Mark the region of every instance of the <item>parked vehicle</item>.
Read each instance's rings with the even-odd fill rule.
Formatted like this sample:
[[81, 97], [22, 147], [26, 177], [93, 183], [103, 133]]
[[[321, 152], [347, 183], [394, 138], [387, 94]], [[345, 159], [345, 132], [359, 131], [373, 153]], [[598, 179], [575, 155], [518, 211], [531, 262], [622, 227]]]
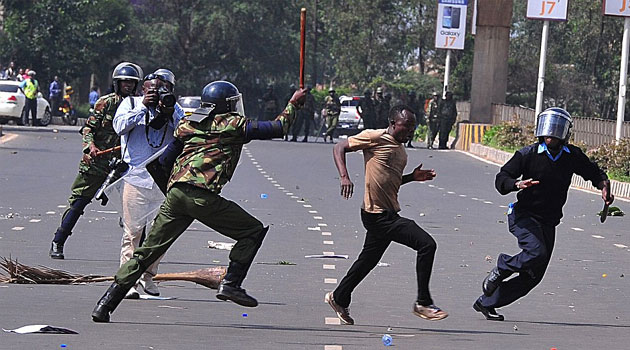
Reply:
[[201, 103], [201, 97], [199, 96], [183, 96], [178, 99], [178, 101], [177, 101], [184, 111], [186, 116], [187, 116], [191, 115], [194, 111], [195, 110], [200, 107]]
[[357, 112], [357, 106], [362, 96], [341, 96], [340, 98], [341, 108], [338, 125], [336, 131], [338, 135], [353, 135], [359, 133], [364, 128], [362, 119]]
[[[7, 80], [2, 80], [0, 83], [0, 123], [5, 123], [9, 120], [14, 120], [19, 125], [29, 124], [27, 119], [26, 121], [25, 101], [26, 97], [19, 88], [20, 82]], [[45, 126], [49, 124], [52, 118], [51, 109], [47, 100], [43, 98], [42, 94], [38, 93], [37, 117], [41, 126]]]

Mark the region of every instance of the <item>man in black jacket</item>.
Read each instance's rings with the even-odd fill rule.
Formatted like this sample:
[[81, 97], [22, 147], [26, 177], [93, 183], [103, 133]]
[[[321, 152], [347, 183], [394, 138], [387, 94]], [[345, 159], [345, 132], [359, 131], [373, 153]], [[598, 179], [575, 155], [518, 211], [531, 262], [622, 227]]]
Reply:
[[[474, 310], [480, 312], [489, 320], [501, 321], [505, 318], [494, 310], [510, 304], [529, 293], [542, 279], [551, 257], [555, 238], [555, 227], [559, 224], [573, 173], [591, 181], [601, 191], [604, 202], [610, 204], [615, 199], [610, 192], [610, 183], [605, 173], [582, 152], [578, 147], [568, 144], [572, 119], [568, 112], [560, 108], [549, 108], [539, 115], [535, 136], [540, 140], [520, 150], [502, 167], [495, 180], [495, 187], [503, 196], [513, 191], [518, 191], [516, 203], [510, 203], [508, 210], [508, 226], [510, 231], [517, 239], [521, 252], [513, 256], [501, 253], [497, 260], [497, 265], [484, 280], [482, 284], [483, 293], [473, 305]], [[508, 280], [513, 274], [519, 274]]]

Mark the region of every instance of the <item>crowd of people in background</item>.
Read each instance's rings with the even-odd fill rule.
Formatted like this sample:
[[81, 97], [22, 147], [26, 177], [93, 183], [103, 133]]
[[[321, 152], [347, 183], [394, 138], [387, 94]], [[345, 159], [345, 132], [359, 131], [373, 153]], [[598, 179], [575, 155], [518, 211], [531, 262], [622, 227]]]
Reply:
[[[449, 136], [457, 117], [457, 108], [452, 92], [448, 91], [441, 97], [436, 91], [426, 98], [417, 95], [415, 90], [410, 90], [398, 96], [394, 96], [383, 87], [377, 87], [374, 91], [366, 89], [356, 105], [357, 113], [362, 120], [363, 129], [383, 129], [388, 127], [390, 122], [388, 118], [389, 111], [394, 104], [403, 104], [409, 107], [415, 113], [417, 122], [416, 128], [420, 125], [426, 126], [427, 130], [426, 134], [427, 148], [433, 149], [434, 142], [438, 139], [438, 149], [447, 149]], [[311, 86], [306, 86], [307, 94], [307, 107], [298, 112], [298, 119], [294, 125], [292, 131], [293, 137], [284, 140], [296, 142], [299, 135], [303, 135], [302, 142], [308, 142], [308, 136], [323, 136], [324, 142], [333, 142], [333, 136], [337, 134], [341, 105], [340, 98], [333, 87], [328, 88], [328, 94], [318, 107], [313, 95]], [[259, 120], [270, 120], [278, 113], [278, 109], [282, 102], [277, 96], [273, 85], [268, 84], [262, 97], [258, 100], [259, 106]], [[405, 145], [409, 148], [414, 148], [411, 139]], [[289, 91], [295, 91], [295, 85], [290, 85]]]

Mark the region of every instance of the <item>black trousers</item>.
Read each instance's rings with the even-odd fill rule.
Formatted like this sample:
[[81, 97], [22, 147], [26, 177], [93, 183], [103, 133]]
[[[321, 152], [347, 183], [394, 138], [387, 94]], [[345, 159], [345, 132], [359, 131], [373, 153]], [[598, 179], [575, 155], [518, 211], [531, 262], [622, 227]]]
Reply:
[[452, 129], [452, 128], [455, 123], [455, 119], [440, 119], [439, 126], [439, 148], [444, 149], [449, 147], [447, 145], [449, 137], [449, 134]]
[[401, 217], [395, 212], [385, 212], [377, 214], [369, 213], [362, 210], [361, 215], [363, 224], [367, 231], [363, 248], [360, 254], [334, 292], [333, 297], [338, 304], [344, 307], [348, 307], [351, 301], [351, 293], [367, 275], [378, 263], [392, 241], [405, 245], [417, 251], [416, 269], [418, 290], [417, 302], [425, 306], [433, 304], [429, 289], [429, 283], [435, 252], [437, 248], [435, 240], [412, 220]]
[[491, 297], [481, 296], [482, 306], [496, 308], [508, 305], [529, 293], [533, 288], [541, 282], [551, 258], [555, 239], [555, 226], [542, 223], [525, 213], [518, 213], [516, 207], [513, 212], [508, 215], [508, 224], [510, 232], [517, 238], [521, 252], [513, 256], [501, 253], [497, 261], [497, 267], [502, 271], [510, 271], [519, 275], [501, 283]]
[[26, 108], [24, 123], [25, 121], [25, 125], [28, 125], [29, 113], [30, 112], [32, 116], [32, 125], [35, 126], [39, 125], [39, 123], [37, 117], [37, 98], [33, 99], [25, 98], [25, 110]]

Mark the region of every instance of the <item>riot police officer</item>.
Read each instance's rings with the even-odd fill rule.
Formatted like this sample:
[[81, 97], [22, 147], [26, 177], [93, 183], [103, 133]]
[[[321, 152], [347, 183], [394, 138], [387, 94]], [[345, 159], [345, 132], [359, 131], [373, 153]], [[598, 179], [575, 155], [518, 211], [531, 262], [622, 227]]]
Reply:
[[[112, 77], [114, 92], [103, 96], [98, 99], [92, 112], [82, 130], [83, 138], [83, 155], [79, 165], [79, 172], [71, 188], [71, 194], [68, 200], [69, 206], [63, 214], [60, 227], [55, 232], [49, 255], [52, 259], [64, 259], [64, 244], [70, 235], [79, 218], [83, 213], [84, 208], [89, 204], [109, 173], [109, 162], [114, 157], [120, 157], [120, 153], [112, 150], [119, 144], [119, 138], [112, 126], [113, 118], [118, 107], [124, 98], [134, 94], [141, 77], [139, 66], [129, 62], [123, 62], [113, 69]], [[109, 153], [101, 155], [100, 151], [106, 151]]]
[[243, 281], [268, 230], [263, 224], [235, 203], [220, 196], [222, 188], [231, 178], [238, 163], [243, 145], [254, 139], [280, 138], [287, 134], [294, 119], [296, 111], [304, 102], [304, 90], [296, 91], [282, 113], [273, 121], [256, 121], [246, 118], [243, 114], [241, 95], [235, 85], [225, 81], [215, 81], [205, 86], [201, 95], [201, 107], [180, 123], [175, 132], [176, 139], [170, 144], [160, 159], [160, 166], [170, 173], [165, 201], [162, 205], [152, 228], [141, 247], [135, 250], [133, 258], [120, 267], [113, 283], [98, 302], [92, 313], [94, 322], [109, 322], [110, 315], [143, 272], [164, 253], [187, 228], [196, 219], [220, 233], [237, 241], [230, 253], [230, 261], [226, 276], [221, 282], [216, 297], [221, 300], [229, 300], [246, 307], [256, 307], [259, 303], [242, 288]]

